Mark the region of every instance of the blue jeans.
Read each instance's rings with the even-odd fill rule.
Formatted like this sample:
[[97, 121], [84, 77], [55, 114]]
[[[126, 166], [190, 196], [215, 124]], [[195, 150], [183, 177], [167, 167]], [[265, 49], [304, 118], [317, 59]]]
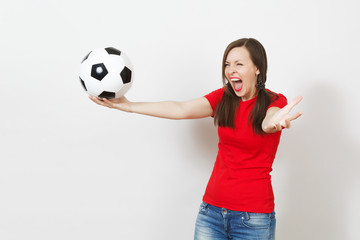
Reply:
[[275, 212], [269, 213], [255, 213], [234, 211], [223, 208], [216, 207], [203, 202], [200, 207], [199, 213], [196, 222], [194, 240], [230, 240], [228, 239], [237, 240], [275, 240], [275, 224], [276, 226]]

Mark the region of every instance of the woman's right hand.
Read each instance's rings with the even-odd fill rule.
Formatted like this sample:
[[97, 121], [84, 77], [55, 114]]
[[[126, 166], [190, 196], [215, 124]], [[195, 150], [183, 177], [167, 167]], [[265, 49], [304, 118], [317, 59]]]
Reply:
[[130, 101], [127, 100], [126, 97], [123, 96], [119, 98], [110, 99], [94, 97], [95, 96], [89, 96], [90, 100], [91, 100], [99, 105], [110, 108], [112, 108], [127, 112], [131, 112]]

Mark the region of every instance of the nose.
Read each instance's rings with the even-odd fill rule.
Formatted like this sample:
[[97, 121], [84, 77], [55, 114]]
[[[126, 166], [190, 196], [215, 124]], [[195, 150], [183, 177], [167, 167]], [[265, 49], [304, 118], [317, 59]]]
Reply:
[[228, 65], [227, 69], [226, 69], [228, 74], [235, 73], [236, 71], [235, 67], [232, 65]]

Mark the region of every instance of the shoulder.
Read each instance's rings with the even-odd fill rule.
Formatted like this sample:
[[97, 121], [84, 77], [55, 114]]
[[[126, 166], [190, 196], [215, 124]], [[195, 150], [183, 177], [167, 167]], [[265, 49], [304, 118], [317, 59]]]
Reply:
[[225, 90], [225, 88], [223, 87], [209, 93], [204, 96], [209, 102], [213, 110], [215, 109], [217, 105], [221, 100]]
[[267, 89], [266, 89], [270, 95], [271, 96], [271, 100], [270, 104], [268, 108], [273, 107], [277, 107], [282, 108], [287, 105], [287, 99], [283, 94], [274, 92]]
[[221, 96], [222, 96], [225, 90], [225, 87], [223, 87], [218, 89], [217, 89], [205, 95], [206, 98], [210, 97]]

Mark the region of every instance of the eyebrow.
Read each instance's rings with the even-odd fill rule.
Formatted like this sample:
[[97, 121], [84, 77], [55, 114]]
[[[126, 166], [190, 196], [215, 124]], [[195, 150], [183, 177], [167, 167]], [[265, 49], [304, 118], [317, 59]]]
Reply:
[[[245, 60], [241, 59], [238, 59], [234, 61], [235, 63], [239, 62], [243, 62]], [[229, 61], [225, 61], [225, 63], [229, 63]]]

